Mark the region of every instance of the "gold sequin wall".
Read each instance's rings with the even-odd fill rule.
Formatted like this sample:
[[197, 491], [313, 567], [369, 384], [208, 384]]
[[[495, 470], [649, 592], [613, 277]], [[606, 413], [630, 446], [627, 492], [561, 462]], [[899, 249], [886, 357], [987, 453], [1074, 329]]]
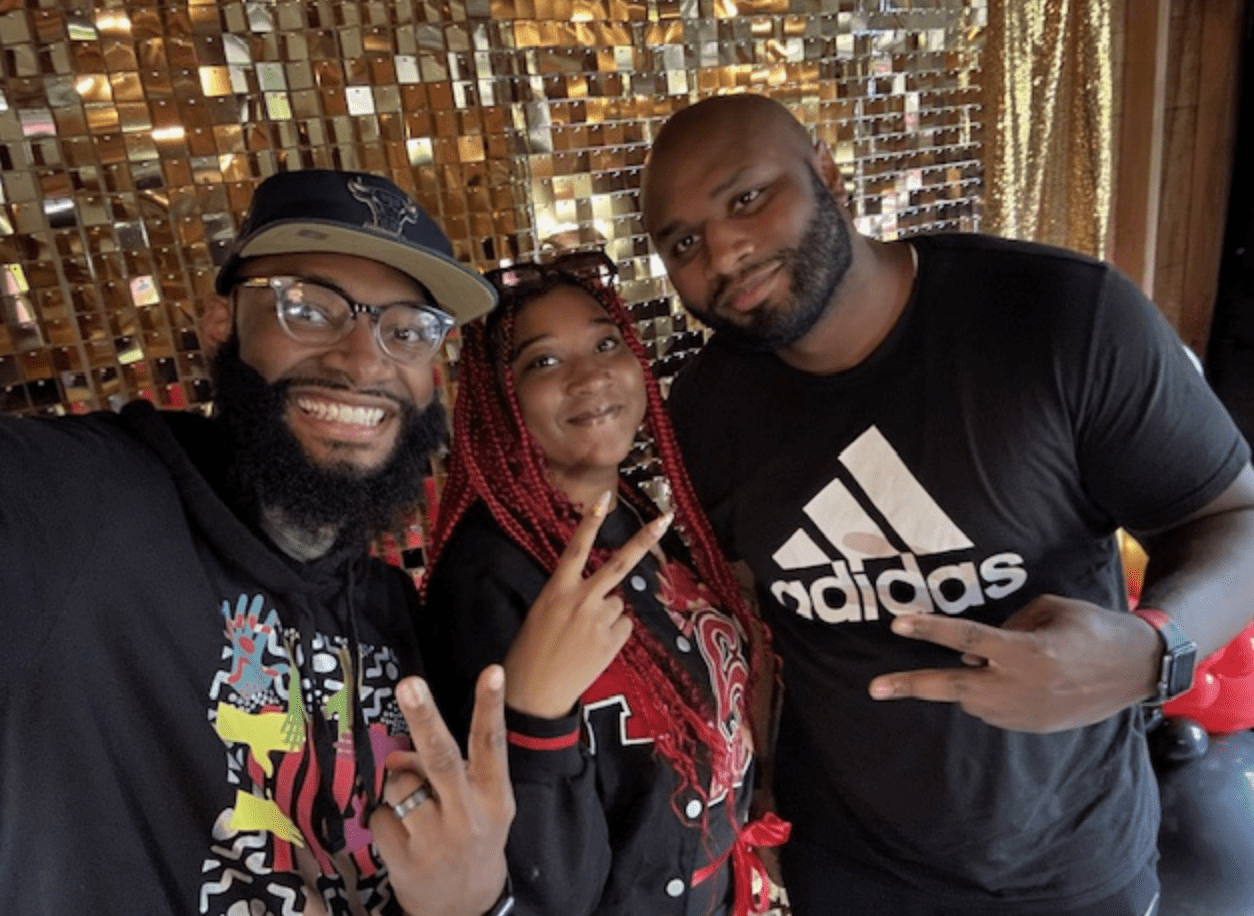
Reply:
[[[999, 0], [991, 5], [985, 50], [984, 87], [989, 99], [985, 153], [985, 231], [1073, 248], [1101, 258], [1105, 254], [1114, 194], [1114, 67], [1112, 51], [1112, 0]], [[1141, 0], [1119, 0], [1119, 18], [1124, 14], [1123, 4]]]
[[458, 0], [444, 3], [329, 0], [226, 2], [0, 2], [0, 411], [26, 414], [82, 412], [145, 397], [170, 408], [203, 404], [210, 394], [194, 318], [257, 182], [278, 170], [337, 166], [383, 173], [411, 192], [446, 228], [460, 257], [482, 269], [552, 248], [599, 244], [621, 265], [622, 288], [665, 379], [702, 340], [681, 312], [637, 219], [637, 187], [650, 139], [669, 113], [707, 94], [753, 89], [781, 99], [834, 150], [849, 182], [862, 231], [884, 238], [938, 228], [978, 229], [983, 189], [979, 63], [989, 0], [601, 0]]

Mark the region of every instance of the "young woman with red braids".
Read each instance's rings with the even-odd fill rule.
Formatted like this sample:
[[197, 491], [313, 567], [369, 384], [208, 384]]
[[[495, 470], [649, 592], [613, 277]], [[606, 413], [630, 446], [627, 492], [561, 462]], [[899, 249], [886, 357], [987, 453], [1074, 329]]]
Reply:
[[[427, 669], [439, 705], [454, 719], [469, 709], [474, 675], [488, 662], [505, 663], [511, 774], [519, 807], [506, 851], [520, 915], [527, 916], [710, 916], [737, 916], [766, 909], [765, 875], [755, 848], [782, 843], [788, 827], [771, 815], [747, 825], [755, 740], [748, 711], [769, 651], [764, 632], [746, 605], [690, 489], [657, 387], [628, 313], [610, 286], [559, 269], [559, 263], [508, 268], [500, 306], [486, 320], [464, 329], [449, 471], [430, 554], [427, 600], [439, 644], [451, 648]], [[587, 567], [626, 577], [614, 597], [572, 613], [552, 613], [556, 601], [530, 608], [584, 515], [602, 517]], [[632, 570], [609, 570], [612, 552], [644, 525], [669, 525], [650, 500], [619, 474], [643, 421], [672, 492], [675, 525]]]

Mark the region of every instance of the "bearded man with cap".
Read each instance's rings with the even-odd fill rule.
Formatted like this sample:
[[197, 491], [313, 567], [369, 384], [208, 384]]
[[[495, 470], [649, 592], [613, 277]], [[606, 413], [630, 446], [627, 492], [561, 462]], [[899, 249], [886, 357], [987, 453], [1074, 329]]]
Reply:
[[478, 916], [511, 908], [503, 849], [514, 810], [503, 737], [503, 672], [494, 665], [481, 677], [466, 761], [450, 736], [421, 679], [422, 662], [413, 622], [422, 609], [407, 575], [368, 556], [367, 543], [418, 504], [429, 450], [444, 436], [444, 413], [434, 397], [431, 360], [449, 329], [492, 308], [492, 287], [455, 260], [445, 234], [398, 188], [377, 176], [329, 171], [276, 174], [261, 185], [205, 311], [204, 334], [214, 345], [215, 412], [211, 418], [132, 403], [119, 412], [67, 418], [0, 419], [0, 770], [0, 896], [15, 913], [393, 914]]

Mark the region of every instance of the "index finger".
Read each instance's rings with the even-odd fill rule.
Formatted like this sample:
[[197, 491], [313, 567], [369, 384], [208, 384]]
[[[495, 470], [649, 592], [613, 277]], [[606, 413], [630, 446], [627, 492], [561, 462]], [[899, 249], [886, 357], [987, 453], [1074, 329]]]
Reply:
[[468, 741], [468, 772], [470, 781], [494, 797], [499, 804], [509, 804], [512, 796], [508, 770], [507, 736], [504, 715], [504, 669], [499, 665], [491, 665], [484, 669], [478, 679]]
[[562, 553], [549, 581], [562, 585], [572, 584], [582, 579], [586, 564], [600, 527], [606, 516], [609, 502], [613, 494], [608, 490], [599, 496], [590, 509], [584, 514]]
[[912, 614], [899, 616], [892, 621], [891, 627], [894, 633], [911, 638], [928, 641], [964, 653], [993, 661], [997, 660], [1015, 636], [1004, 630], [968, 619], [949, 617], [938, 614]]
[[607, 562], [588, 577], [589, 588], [603, 596], [620, 583], [658, 541], [669, 527], [673, 519], [673, 513], [668, 512], [645, 525], [612, 555]]

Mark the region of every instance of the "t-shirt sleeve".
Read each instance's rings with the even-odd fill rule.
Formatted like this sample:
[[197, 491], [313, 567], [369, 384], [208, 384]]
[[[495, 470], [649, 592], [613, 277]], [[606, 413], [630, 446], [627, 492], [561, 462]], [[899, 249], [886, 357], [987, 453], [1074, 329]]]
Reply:
[[667, 407], [671, 422], [677, 441], [688, 467], [690, 478], [697, 471], [701, 470], [695, 448], [695, 438], [699, 435], [697, 428], [696, 404], [699, 399], [695, 395], [698, 384], [693, 377], [698, 365], [693, 362], [686, 366], [673, 381], [667, 399]]
[[735, 502], [727, 467], [728, 445], [720, 438], [726, 428], [711, 423], [711, 417], [721, 419], [720, 384], [711, 377], [719, 371], [715, 353], [708, 347], [684, 367], [672, 384], [667, 402], [667, 408], [685, 468], [698, 500], [725, 555], [730, 559], [740, 559], [733, 539]]
[[1206, 505], [1229, 485], [1250, 458], [1249, 448], [1229, 415], [1191, 359], [1180, 339], [1157, 310], [1127, 278], [1112, 269], [1105, 274], [1089, 337], [1082, 372], [1073, 374], [1081, 387], [1073, 393], [1077, 414], [1077, 455], [1085, 487], [1119, 525], [1134, 531], [1150, 531], [1167, 527]]

